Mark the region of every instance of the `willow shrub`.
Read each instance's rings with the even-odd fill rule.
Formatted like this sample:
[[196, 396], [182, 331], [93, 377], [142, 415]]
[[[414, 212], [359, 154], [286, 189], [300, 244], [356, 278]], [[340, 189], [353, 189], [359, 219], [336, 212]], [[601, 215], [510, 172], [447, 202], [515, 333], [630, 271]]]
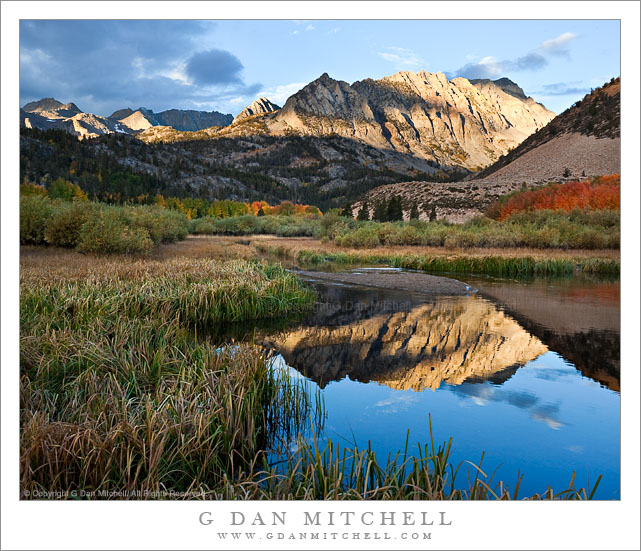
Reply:
[[51, 218], [47, 220], [44, 233], [45, 241], [49, 244], [54, 246], [74, 248], [78, 245], [81, 235], [81, 229], [86, 222], [97, 215], [99, 207], [97, 204], [81, 202], [65, 202], [57, 205], [53, 210]]
[[101, 254], [106, 253], [147, 253], [157, 244], [185, 239], [188, 233], [189, 221], [183, 213], [154, 206], [117, 206], [85, 201], [67, 201], [55, 200], [37, 195], [27, 195], [20, 198], [20, 243], [27, 245], [50, 245], [62, 247], [75, 248], [82, 252]]
[[46, 243], [45, 236], [45, 231], [48, 223], [54, 212], [52, 201], [45, 197], [38, 195], [31, 195], [20, 197], [20, 244], [40, 245]]
[[147, 230], [141, 227], [135, 227], [129, 226], [122, 213], [114, 209], [101, 209], [84, 223], [80, 229], [80, 234], [77, 249], [81, 252], [101, 254], [106, 253], [128, 253], [133, 254], [150, 252], [154, 245]]

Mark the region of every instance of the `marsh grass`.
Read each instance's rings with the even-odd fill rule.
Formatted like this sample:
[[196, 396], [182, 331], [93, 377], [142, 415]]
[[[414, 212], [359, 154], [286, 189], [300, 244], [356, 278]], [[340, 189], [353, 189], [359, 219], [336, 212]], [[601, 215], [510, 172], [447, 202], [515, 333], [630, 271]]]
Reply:
[[264, 351], [248, 345], [222, 347], [197, 338], [194, 328], [206, 324], [284, 316], [310, 308], [315, 295], [281, 267], [255, 262], [198, 260], [182, 271], [184, 261], [168, 261], [160, 274], [123, 278], [108, 274], [80, 280], [24, 280], [21, 287], [21, 475], [23, 491], [160, 491], [167, 489], [184, 492], [220, 487], [247, 471], [277, 433], [300, 430], [309, 412], [308, 392], [282, 382]]
[[401, 268], [419, 270], [435, 273], [460, 273], [515, 277], [550, 276], [548, 277], [569, 276], [580, 273], [600, 275], [620, 275], [620, 261], [611, 259], [589, 258], [537, 258], [530, 256], [515, 256], [483, 255], [477, 256], [452, 254], [447, 256], [440, 255], [412, 254], [344, 252], [321, 252], [316, 250], [302, 249], [291, 251], [258, 243], [257, 250], [265, 255], [278, 258], [288, 258], [305, 266], [318, 266], [330, 264], [347, 265], [383, 265]]
[[168, 261], [163, 272], [143, 278], [98, 277], [91, 279], [62, 282], [48, 282], [36, 286], [26, 285], [21, 289], [21, 308], [24, 316], [47, 317], [56, 329], [81, 325], [96, 319], [113, 319], [121, 317], [138, 318], [148, 317], [165, 321], [175, 319], [193, 326], [211, 326], [219, 323], [278, 317], [302, 311], [313, 303], [314, 294], [295, 277], [280, 266], [240, 260], [222, 262], [203, 259], [191, 262], [188, 270], [180, 270], [186, 262], [180, 260]]
[[300, 440], [298, 450], [293, 453], [276, 469], [263, 459], [263, 469], [243, 479], [240, 487], [227, 487], [220, 498], [231, 499], [360, 500], [592, 500], [601, 481], [600, 475], [591, 488], [578, 488], [574, 485], [575, 473], [570, 476], [567, 489], [555, 492], [551, 487], [543, 492], [524, 497], [519, 495], [523, 475], [518, 473], [513, 489], [496, 478], [496, 472], [486, 473], [482, 466], [483, 453], [477, 465], [467, 460], [456, 465], [452, 462], [452, 439], [437, 446], [434, 441], [430, 417], [430, 443], [417, 446], [416, 450], [409, 450], [409, 431], [407, 434], [405, 448], [381, 461], [370, 448], [361, 450], [355, 445], [342, 447], [330, 439], [321, 447], [315, 434], [309, 440]]

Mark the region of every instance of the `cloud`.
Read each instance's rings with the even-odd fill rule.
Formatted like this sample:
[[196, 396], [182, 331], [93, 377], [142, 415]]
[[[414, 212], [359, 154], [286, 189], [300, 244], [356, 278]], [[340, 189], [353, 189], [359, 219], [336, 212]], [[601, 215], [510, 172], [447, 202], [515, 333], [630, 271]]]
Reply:
[[143, 106], [159, 111], [169, 108], [219, 110], [232, 98], [256, 93], [262, 87], [259, 83], [247, 85], [242, 78], [243, 63], [231, 52], [210, 47], [217, 23], [209, 21], [135, 20], [126, 21], [104, 20], [23, 20], [20, 24], [20, 104], [50, 96], [64, 102], [74, 101], [81, 109], [106, 116], [118, 108]]
[[281, 106], [283, 106], [287, 99], [309, 83], [300, 82], [298, 83], [293, 83], [266, 88], [259, 92], [259, 96], [266, 97], [271, 101]]
[[396, 66], [401, 68], [406, 67], [414, 67], [419, 66], [422, 62], [422, 60], [416, 53], [409, 49], [398, 47], [387, 47], [385, 52], [378, 52], [378, 55], [385, 60], [395, 64]]
[[340, 27], [336, 27], [332, 29], [326, 34], [335, 34], [341, 31]]
[[214, 49], [194, 54], [189, 60], [186, 65], [186, 74], [197, 84], [213, 85], [228, 84], [237, 84], [242, 83], [240, 76], [243, 66], [237, 57], [230, 53], [223, 50]]
[[315, 28], [312, 24], [308, 24], [306, 28], [304, 29], [307, 31], [311, 31], [315, 29]]
[[[448, 78], [458, 76], [470, 79], [486, 78], [493, 79], [504, 76], [511, 72], [534, 71], [541, 69], [548, 65], [547, 55], [565, 57], [569, 57], [568, 43], [578, 36], [570, 32], [566, 32], [554, 38], [544, 41], [536, 51], [532, 51], [521, 57], [514, 59], [498, 60], [491, 56], [484, 57], [480, 61], [467, 63], [453, 73], [446, 73]], [[466, 59], [470, 60], [471, 56], [467, 55]]]
[[464, 77], [469, 79], [488, 78], [492, 79], [503, 76], [510, 72], [539, 70], [546, 66], [548, 62], [543, 55], [532, 52], [513, 60], [498, 60], [491, 56], [488, 56], [475, 63], [469, 63], [463, 66], [454, 72], [454, 76]]
[[534, 93], [544, 97], [554, 96], [577, 95], [585, 95], [590, 92], [590, 88], [575, 86], [581, 82], [579, 81], [573, 81], [575, 82], [563, 83], [556, 83], [543, 85], [542, 89]]
[[541, 49], [546, 53], [551, 55], [569, 57], [569, 51], [567, 46], [570, 41], [577, 37], [576, 33], [566, 32], [557, 37], [543, 42], [541, 45]]

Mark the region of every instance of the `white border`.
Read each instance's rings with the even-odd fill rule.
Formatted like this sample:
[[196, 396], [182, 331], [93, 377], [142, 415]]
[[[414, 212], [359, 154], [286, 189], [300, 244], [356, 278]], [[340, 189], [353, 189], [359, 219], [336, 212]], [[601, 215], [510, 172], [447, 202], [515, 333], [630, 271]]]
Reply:
[[[1, 319], [2, 341], [2, 549], [144, 549], [299, 548], [320, 549], [337, 548], [370, 549], [401, 548], [402, 542], [340, 540], [323, 542], [263, 540], [256, 542], [221, 543], [215, 536], [230, 511], [288, 511], [291, 518], [303, 511], [446, 511], [454, 525], [432, 528], [432, 541], [407, 548], [470, 549], [639, 549], [639, 196], [639, 2], [340, 2], [114, 2], [3, 2], [1, 6], [2, 24], [2, 115], [1, 119], [2, 183], [2, 306]], [[230, 502], [78, 503], [19, 502], [18, 497], [18, 255], [18, 127], [16, 113], [19, 101], [18, 68], [18, 18], [121, 18], [242, 19], [248, 16], [267, 19], [363, 18], [386, 19], [402, 18], [429, 19], [483, 18], [518, 19], [544, 18], [553, 19], [622, 19], [622, 141], [623, 145], [622, 169], [622, 297], [622, 501], [616, 502], [572, 503], [440, 503], [436, 502], [336, 503]], [[210, 510], [217, 521], [211, 527], [198, 525], [198, 514]], [[286, 530], [297, 528], [291, 522]]]

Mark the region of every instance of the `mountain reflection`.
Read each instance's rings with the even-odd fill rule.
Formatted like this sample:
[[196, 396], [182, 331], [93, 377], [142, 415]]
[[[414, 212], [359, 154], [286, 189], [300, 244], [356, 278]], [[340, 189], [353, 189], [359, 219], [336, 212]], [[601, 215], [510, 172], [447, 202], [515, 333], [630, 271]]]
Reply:
[[401, 292], [369, 290], [319, 284], [320, 299], [314, 314], [296, 327], [263, 337], [263, 344], [277, 350], [288, 364], [323, 387], [330, 382], [347, 377], [364, 383], [374, 381], [395, 389], [411, 390], [438, 389], [443, 382], [458, 386], [466, 380], [477, 382], [488, 380], [499, 384], [511, 376], [516, 369], [546, 352], [547, 348], [540, 340], [526, 331], [515, 321], [488, 301], [477, 296], [428, 298]]
[[588, 282], [572, 279], [559, 281], [552, 285], [540, 280], [519, 283], [482, 280], [473, 282], [481, 295], [489, 299], [513, 318], [526, 330], [540, 339], [549, 349], [557, 352], [567, 361], [571, 363], [584, 375], [615, 391], [620, 391], [620, 282]]

